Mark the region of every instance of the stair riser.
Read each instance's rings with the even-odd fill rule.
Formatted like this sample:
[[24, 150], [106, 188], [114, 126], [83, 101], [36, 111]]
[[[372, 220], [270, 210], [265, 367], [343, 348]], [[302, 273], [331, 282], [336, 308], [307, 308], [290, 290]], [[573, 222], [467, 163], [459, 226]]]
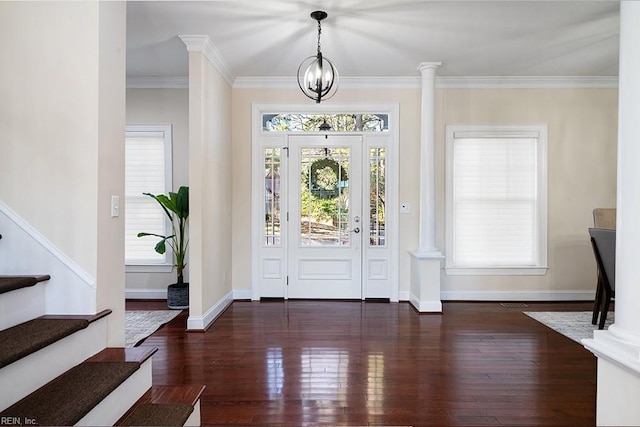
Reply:
[[79, 426], [111, 426], [126, 413], [129, 408], [152, 386], [152, 358], [145, 361], [136, 372], [132, 375], [75, 425]]
[[200, 406], [200, 400], [198, 400], [194, 406], [193, 412], [191, 414], [187, 420], [184, 425], [187, 426], [199, 427], [201, 425]]
[[0, 409], [6, 408], [29, 394], [84, 360], [106, 347], [107, 327], [107, 319], [103, 318], [91, 323], [88, 327], [77, 332], [1, 369], [0, 374], [0, 390], [11, 391], [0, 393]]
[[6, 293], [0, 294], [0, 331], [40, 316], [44, 314], [45, 307], [44, 296], [44, 283], [39, 283], [33, 286], [12, 291]]

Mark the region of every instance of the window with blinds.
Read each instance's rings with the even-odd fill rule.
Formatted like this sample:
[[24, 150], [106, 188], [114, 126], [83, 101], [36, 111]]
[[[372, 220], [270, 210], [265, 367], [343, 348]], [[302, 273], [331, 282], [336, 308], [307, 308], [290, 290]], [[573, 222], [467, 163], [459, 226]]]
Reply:
[[447, 126], [446, 241], [446, 265], [448, 274], [543, 274], [546, 270], [546, 125], [529, 126]]
[[142, 193], [165, 194], [172, 188], [171, 177], [171, 125], [128, 125], [126, 129], [125, 148], [125, 262], [127, 266], [172, 265], [170, 251], [162, 255], [155, 252], [155, 244], [159, 239], [152, 237], [137, 238], [137, 233], [144, 232], [166, 235], [171, 232], [169, 223], [165, 213], [156, 201]]

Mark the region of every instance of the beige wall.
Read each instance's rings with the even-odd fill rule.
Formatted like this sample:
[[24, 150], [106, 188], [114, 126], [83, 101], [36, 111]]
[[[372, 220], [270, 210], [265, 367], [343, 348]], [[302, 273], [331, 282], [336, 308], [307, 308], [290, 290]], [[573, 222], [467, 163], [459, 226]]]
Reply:
[[[437, 237], [440, 248], [444, 252], [444, 137], [446, 124], [476, 124], [485, 123], [518, 124], [547, 123], [549, 132], [548, 169], [549, 190], [548, 197], [548, 263], [550, 268], [547, 276], [442, 276], [442, 291], [446, 295], [523, 292], [536, 293], [574, 291], [593, 292], [595, 265], [585, 230], [592, 223], [591, 212], [595, 206], [615, 206], [616, 171], [617, 89], [484, 89], [480, 90], [438, 89], [436, 93], [437, 219]], [[388, 90], [355, 90], [341, 89], [330, 102], [353, 103], [373, 103], [396, 102], [400, 104], [400, 166], [399, 201], [412, 203], [412, 214], [400, 216], [399, 249], [399, 288], [401, 295], [409, 290], [409, 252], [418, 248], [419, 219], [420, 89]], [[250, 235], [251, 147], [251, 103], [309, 103], [297, 90], [276, 90], [234, 89], [232, 114], [233, 128], [233, 289], [246, 290], [251, 288], [250, 265]]]
[[[54, 276], [47, 286], [47, 310], [66, 313], [81, 293], [91, 295], [71, 310], [86, 313], [106, 308], [115, 311], [109, 318], [109, 346], [124, 343], [124, 272], [123, 219], [110, 217], [110, 195], [124, 196], [124, 121], [126, 4], [118, 2], [0, 2], [0, 55], [3, 59], [0, 69], [0, 160], [0, 199], [68, 259], [67, 266], [83, 279], [76, 283], [59, 283]], [[34, 270], [32, 274], [48, 273]]]
[[199, 52], [190, 52], [189, 57], [189, 168], [190, 198], [190, 243], [189, 266], [191, 276], [190, 281], [190, 317], [202, 317], [207, 315], [207, 311], [231, 293], [232, 274], [231, 267], [231, 185], [232, 181], [231, 156], [231, 88], [206, 58]]
[[444, 192], [444, 179], [445, 125], [450, 124], [529, 124], [546, 123], [548, 128], [548, 273], [544, 276], [503, 276], [443, 276], [442, 291], [446, 293], [471, 292], [566, 292], [570, 295], [576, 291], [594, 292], [595, 263], [586, 230], [593, 224], [592, 209], [596, 207], [615, 207], [616, 195], [617, 115], [617, 89], [534, 89], [486, 90], [441, 90], [437, 92], [436, 156], [438, 160], [439, 242], [443, 242]]
[[[189, 98], [187, 89], [128, 89], [126, 93], [126, 118], [127, 124], [172, 124], [172, 131], [173, 189], [188, 185], [188, 165], [189, 147], [188, 124], [189, 120], [188, 109]], [[176, 270], [167, 273], [157, 272], [126, 272], [126, 290], [140, 292], [140, 293], [156, 291], [165, 292], [168, 285], [176, 281]], [[185, 272], [185, 280], [189, 280], [189, 267]]]
[[3, 60], [0, 69], [0, 114], [2, 138], [0, 145], [0, 198], [92, 276], [96, 278], [97, 268], [96, 246], [97, 240], [98, 177], [96, 173], [98, 154], [98, 123], [99, 113], [98, 94], [99, 64], [97, 3], [0, 2], [0, 50]]

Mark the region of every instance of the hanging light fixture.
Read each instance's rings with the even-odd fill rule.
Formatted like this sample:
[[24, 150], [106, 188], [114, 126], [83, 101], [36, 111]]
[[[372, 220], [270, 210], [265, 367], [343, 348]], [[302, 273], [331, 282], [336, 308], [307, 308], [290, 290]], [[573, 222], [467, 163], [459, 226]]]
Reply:
[[323, 100], [331, 98], [337, 90], [339, 79], [338, 71], [330, 60], [322, 55], [320, 42], [321, 30], [321, 21], [328, 16], [326, 12], [322, 11], [313, 11], [310, 16], [317, 21], [318, 34], [317, 39], [317, 55], [308, 57], [304, 60], [298, 68], [297, 79], [300, 88], [305, 95], [319, 103]]

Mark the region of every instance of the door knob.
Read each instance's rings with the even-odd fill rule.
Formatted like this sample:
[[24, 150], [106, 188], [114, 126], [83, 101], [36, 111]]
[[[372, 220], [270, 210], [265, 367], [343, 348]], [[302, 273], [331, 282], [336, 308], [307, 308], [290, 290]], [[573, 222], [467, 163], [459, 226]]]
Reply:
[[352, 232], [356, 233], [356, 234], [360, 232], [360, 228], [359, 227], [355, 227], [352, 231], [351, 229]]

